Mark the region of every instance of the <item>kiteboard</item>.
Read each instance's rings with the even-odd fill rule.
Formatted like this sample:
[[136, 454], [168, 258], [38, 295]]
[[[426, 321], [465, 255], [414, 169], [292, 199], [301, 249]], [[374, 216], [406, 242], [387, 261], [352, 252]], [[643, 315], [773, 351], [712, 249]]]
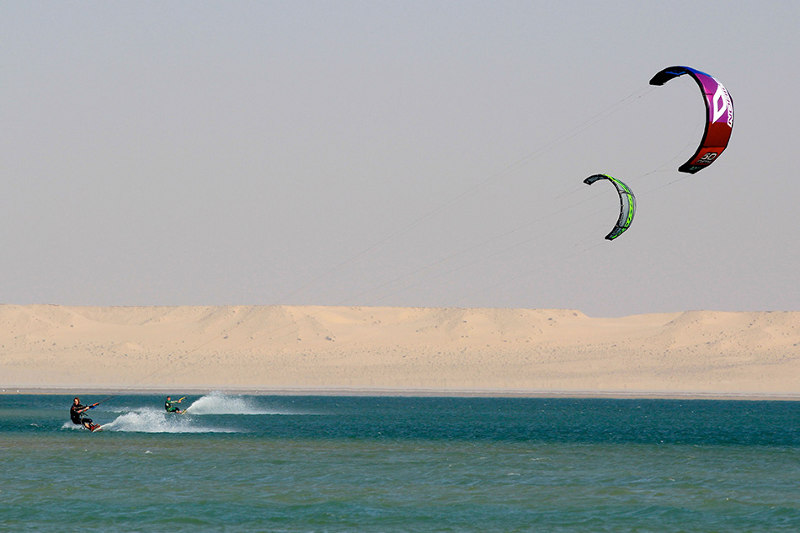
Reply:
[[91, 424], [89, 429], [92, 432], [102, 431], [102, 425], [98, 424]]

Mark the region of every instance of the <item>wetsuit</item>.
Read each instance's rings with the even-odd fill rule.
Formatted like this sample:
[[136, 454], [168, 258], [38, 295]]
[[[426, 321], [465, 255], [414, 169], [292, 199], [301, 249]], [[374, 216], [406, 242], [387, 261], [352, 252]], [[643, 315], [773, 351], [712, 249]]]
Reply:
[[78, 405], [73, 404], [70, 409], [70, 417], [72, 422], [77, 425], [82, 425], [86, 423], [92, 426], [92, 419], [83, 416], [79, 411], [87, 407], [79, 403]]
[[177, 406], [172, 405], [176, 402], [169, 401], [165, 401], [165, 410], [168, 412], [178, 412], [180, 411]]

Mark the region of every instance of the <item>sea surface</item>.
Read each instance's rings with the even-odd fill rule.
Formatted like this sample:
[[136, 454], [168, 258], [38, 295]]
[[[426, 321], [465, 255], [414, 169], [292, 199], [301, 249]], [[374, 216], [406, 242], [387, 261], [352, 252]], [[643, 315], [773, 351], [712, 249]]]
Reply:
[[70, 423], [68, 415], [71, 395], [0, 395], [0, 531], [279, 531], [554, 531], [710, 531], [800, 531], [800, 402], [770, 401], [264, 396], [240, 396], [214, 393], [183, 399], [187, 414], [165, 414], [162, 395], [80, 395], [83, 404], [104, 401], [88, 413], [104, 430], [92, 433]]

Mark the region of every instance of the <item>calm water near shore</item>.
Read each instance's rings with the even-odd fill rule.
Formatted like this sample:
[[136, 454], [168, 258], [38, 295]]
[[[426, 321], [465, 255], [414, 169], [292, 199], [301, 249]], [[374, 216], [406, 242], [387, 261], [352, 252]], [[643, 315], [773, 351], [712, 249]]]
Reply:
[[[169, 415], [163, 411], [163, 395], [115, 395], [88, 413], [105, 428], [94, 434], [73, 425], [67, 416], [72, 397], [60, 395], [0, 395], [0, 531], [589, 531], [800, 531], [800, 401], [663, 400], [238, 396], [215, 393], [185, 398], [186, 415]], [[81, 395], [85, 405], [104, 398]]]

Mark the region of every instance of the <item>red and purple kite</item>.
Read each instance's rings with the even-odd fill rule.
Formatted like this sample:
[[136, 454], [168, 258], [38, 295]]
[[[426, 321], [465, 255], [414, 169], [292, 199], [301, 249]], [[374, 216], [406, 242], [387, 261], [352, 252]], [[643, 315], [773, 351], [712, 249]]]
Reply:
[[650, 80], [650, 84], [660, 86], [674, 78], [687, 73], [696, 81], [702, 92], [706, 106], [707, 116], [704, 134], [701, 142], [693, 156], [677, 169], [681, 172], [695, 173], [708, 166], [717, 159], [727, 146], [732, 132], [733, 122], [733, 106], [731, 97], [725, 87], [710, 75], [686, 66], [672, 66], [660, 71]]

